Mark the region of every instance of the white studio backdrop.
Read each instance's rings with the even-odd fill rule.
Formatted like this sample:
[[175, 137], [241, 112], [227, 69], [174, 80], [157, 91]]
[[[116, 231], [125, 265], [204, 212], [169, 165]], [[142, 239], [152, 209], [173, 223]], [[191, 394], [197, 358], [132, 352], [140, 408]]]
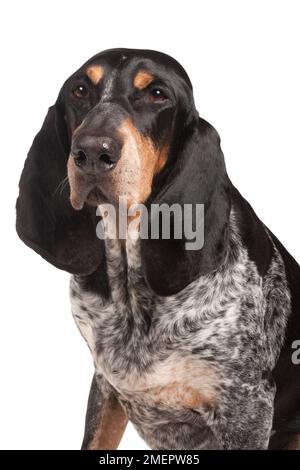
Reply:
[[[1, 232], [0, 425], [0, 449], [79, 449], [83, 433], [85, 409], [93, 368], [91, 356], [72, 319], [68, 297], [69, 276], [48, 264], [19, 241], [14, 231], [17, 185], [27, 152], [34, 136], [39, 129], [49, 106], [53, 104], [64, 80], [92, 55], [106, 48], [119, 47], [158, 49], [173, 56], [186, 68], [193, 83], [196, 103], [201, 116], [213, 124], [220, 133], [228, 171], [233, 182], [252, 205], [265, 224], [274, 232], [296, 259], [300, 261], [300, 224], [298, 206], [300, 190], [300, 152], [299, 148], [300, 80], [299, 48], [300, 44], [300, 2], [291, 0], [161, 1], [144, 2], [135, 1], [25, 1], [7, 0], [1, 3], [1, 164]], [[147, 449], [130, 425], [121, 443], [121, 449]]]

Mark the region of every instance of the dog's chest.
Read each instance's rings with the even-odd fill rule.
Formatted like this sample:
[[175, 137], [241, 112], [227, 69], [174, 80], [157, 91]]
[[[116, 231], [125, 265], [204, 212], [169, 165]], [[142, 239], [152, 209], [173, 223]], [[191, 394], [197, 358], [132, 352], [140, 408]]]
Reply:
[[[204, 405], [212, 405], [217, 399], [217, 391], [234, 381], [241, 371], [246, 371], [245, 381], [255, 382], [260, 370], [268, 366], [262, 363], [265, 357], [265, 341], [262, 321], [266, 307], [265, 296], [260, 278], [244, 252], [223, 271], [212, 276], [202, 277], [174, 296], [166, 297], [156, 296], [146, 285], [142, 272], [139, 242], [127, 242], [124, 248], [118, 242], [106, 241], [107, 274], [111, 291], [108, 299], [82, 289], [79, 282], [72, 278], [71, 291], [72, 311], [76, 322], [92, 353], [96, 370], [105, 377], [125, 401], [139, 403], [166, 404], [174, 408], [198, 408]], [[250, 341], [255, 343], [255, 354], [248, 346]], [[237, 361], [241, 368], [235, 369]]]
[[[193, 349], [199, 344], [195, 337], [201, 335], [197, 297], [191, 295], [193, 287], [177, 296], [162, 298], [156, 296], [147, 286], [143, 277], [138, 242], [128, 242], [124, 248], [119, 243], [108, 241], [106, 245], [107, 272], [111, 293], [108, 301], [99, 296], [82, 291], [74, 278], [71, 282], [72, 300], [72, 311], [76, 322], [92, 353], [96, 370], [105, 376], [109, 382], [121, 395], [124, 399], [157, 403], [164, 403], [174, 407], [196, 408], [205, 403], [212, 403], [215, 399], [215, 390], [218, 380], [217, 366], [200, 354], [194, 356]], [[217, 330], [218, 326], [211, 324], [210, 328]], [[211, 351], [208, 347], [205, 355], [211, 355]]]
[[[115, 391], [128, 416], [150, 447], [155, 448], [219, 448], [213, 433], [217, 422], [222, 424], [224, 416], [230, 421], [235, 409], [244, 409], [246, 405], [253, 412], [249, 398], [253, 393], [261, 397], [262, 403], [273, 403], [274, 390], [262, 381], [262, 371], [272, 370], [279, 354], [284, 336], [285, 319], [289, 309], [289, 299], [282, 261], [279, 255], [275, 254], [264, 281], [259, 275], [255, 266], [238, 241], [234, 248], [234, 256], [229, 257], [225, 266], [214, 274], [200, 277], [176, 295], [168, 297], [157, 297], [147, 286], [142, 271], [139, 243], [127, 244], [124, 250], [118, 243], [106, 242], [106, 262], [110, 293], [109, 297], [86, 290], [81, 279], [73, 277], [71, 281], [71, 299], [74, 318], [93, 355], [96, 372], [102, 375]], [[240, 412], [239, 421], [233, 426], [244, 426]]]

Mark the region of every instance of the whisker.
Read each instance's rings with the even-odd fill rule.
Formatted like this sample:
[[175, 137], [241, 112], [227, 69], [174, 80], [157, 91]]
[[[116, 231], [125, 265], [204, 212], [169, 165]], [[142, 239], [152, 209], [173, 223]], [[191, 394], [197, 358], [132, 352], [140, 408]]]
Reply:
[[62, 179], [62, 180], [58, 185], [53, 193], [53, 197], [59, 190], [59, 193], [61, 196], [64, 190], [67, 186], [69, 182], [68, 180], [68, 176]]

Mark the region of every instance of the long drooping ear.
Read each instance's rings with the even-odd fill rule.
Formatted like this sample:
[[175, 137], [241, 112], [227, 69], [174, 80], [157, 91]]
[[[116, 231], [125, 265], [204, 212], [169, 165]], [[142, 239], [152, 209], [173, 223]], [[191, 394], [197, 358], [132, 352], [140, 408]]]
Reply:
[[76, 211], [70, 206], [68, 185], [63, 189], [64, 180], [67, 175], [67, 162], [69, 150], [68, 136], [63, 112], [58, 101], [54, 106], [50, 108], [40, 131], [35, 138], [24, 166], [19, 185], [20, 190], [16, 207], [17, 211], [16, 230], [23, 242], [56, 267], [77, 274], [88, 274], [94, 271], [100, 263], [103, 255], [103, 242], [96, 237], [96, 217], [95, 210], [86, 207], [81, 211]]
[[[204, 245], [197, 249], [187, 249], [188, 238], [184, 235], [185, 231], [183, 226], [183, 238], [178, 240], [175, 234], [175, 217], [171, 211], [171, 239], [163, 239], [161, 230], [158, 240], [150, 237], [142, 240], [142, 261], [147, 280], [151, 288], [159, 295], [171, 295], [181, 290], [198, 277], [216, 270], [224, 258], [228, 241], [228, 227], [230, 207], [230, 184], [226, 171], [218, 133], [212, 126], [201, 118], [198, 119], [184, 131], [184, 135], [180, 136], [180, 143], [174, 163], [160, 192], [154, 187], [153, 193], [157, 195], [147, 202], [150, 213], [152, 209], [152, 226], [162, 224], [162, 217], [159, 212], [153, 217], [153, 204], [161, 205], [165, 203], [169, 206], [180, 204], [182, 221], [188, 204], [192, 211], [192, 216], [188, 216], [184, 222], [192, 218], [193, 231], [203, 236]], [[204, 208], [204, 217], [197, 218], [196, 206]], [[159, 221], [154, 217], [161, 217]]]

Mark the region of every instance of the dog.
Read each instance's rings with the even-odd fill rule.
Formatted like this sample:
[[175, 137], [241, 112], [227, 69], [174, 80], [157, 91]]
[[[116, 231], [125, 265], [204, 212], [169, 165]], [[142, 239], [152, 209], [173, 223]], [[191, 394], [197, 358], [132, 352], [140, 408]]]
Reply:
[[[300, 267], [260, 219], [228, 178], [217, 131], [197, 113], [194, 102], [191, 81], [182, 66], [168, 55], [150, 50], [110, 49], [95, 55], [66, 80], [54, 106], [50, 107], [44, 122], [31, 147], [20, 180], [16, 225], [17, 233], [23, 242], [56, 267], [71, 273], [70, 296], [74, 319], [92, 354], [95, 367], [88, 403], [82, 449], [116, 449], [129, 419], [151, 449], [300, 449], [300, 367], [292, 358], [296, 342], [300, 337]], [[199, 249], [186, 249], [187, 236], [175, 237], [175, 213], [170, 214], [170, 237], [164, 237], [161, 230], [157, 237], [100, 237], [97, 231], [99, 223], [106, 235], [113, 222], [101, 208], [109, 205], [117, 209], [121, 197], [126, 197], [126, 207], [143, 205], [147, 210], [154, 205], [204, 207], [203, 244]], [[126, 220], [141, 226], [141, 211]], [[161, 219], [159, 213], [148, 221], [148, 229]]]

